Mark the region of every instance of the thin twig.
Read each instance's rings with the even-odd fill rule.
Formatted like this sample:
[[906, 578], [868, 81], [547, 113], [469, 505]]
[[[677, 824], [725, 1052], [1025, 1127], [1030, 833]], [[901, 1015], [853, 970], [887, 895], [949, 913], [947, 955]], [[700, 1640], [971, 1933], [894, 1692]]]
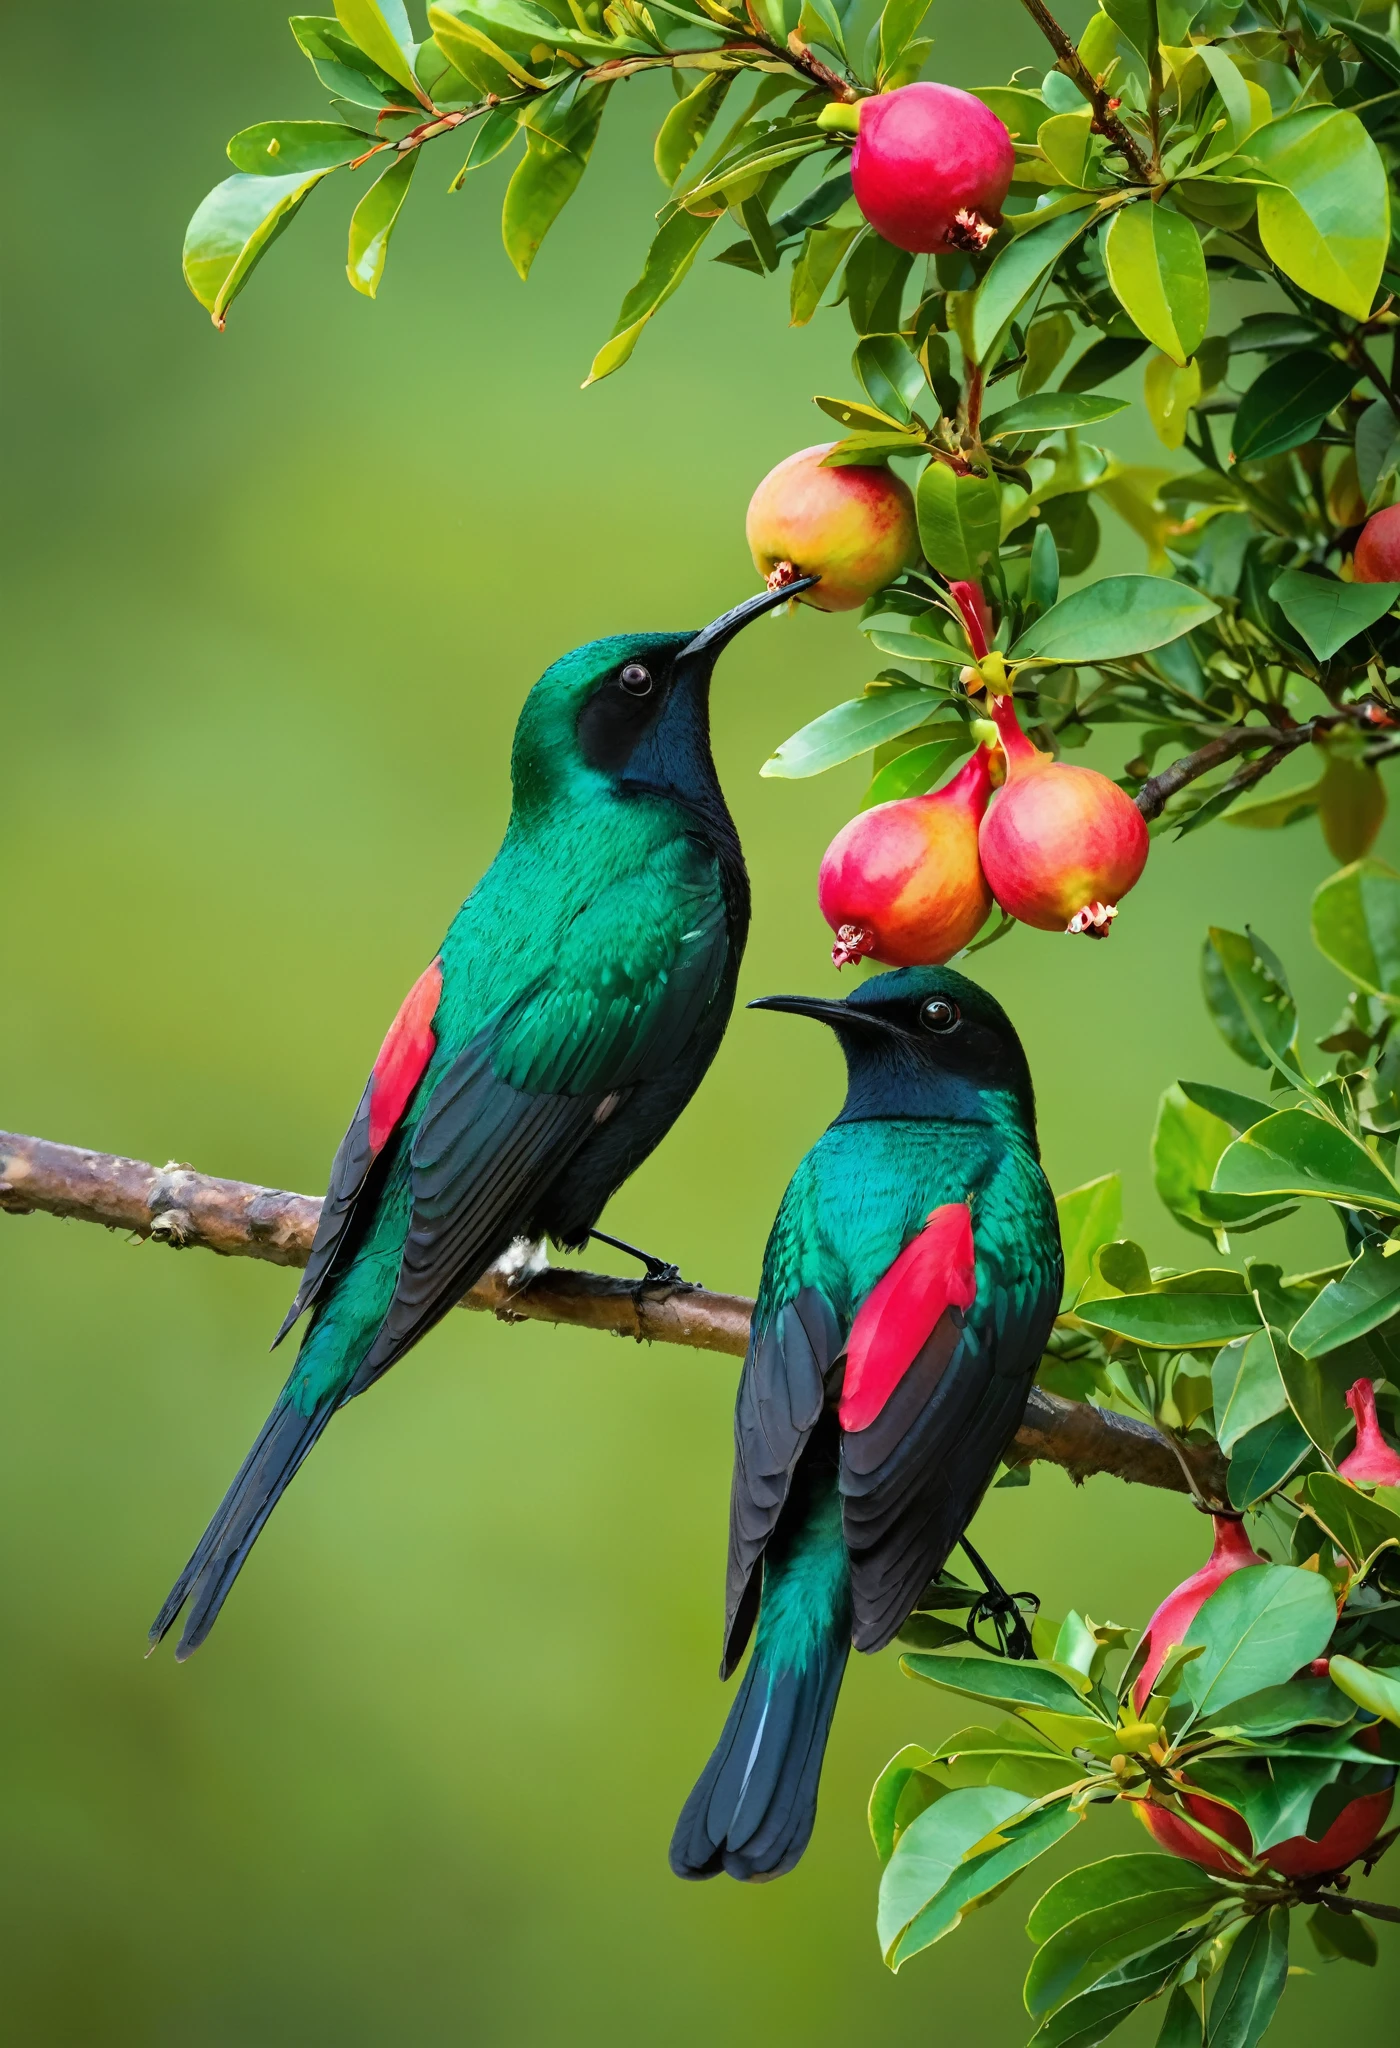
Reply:
[[[0, 1133], [0, 1209], [18, 1217], [36, 1211], [119, 1229], [178, 1249], [197, 1247], [296, 1268], [306, 1263], [320, 1210], [319, 1201], [303, 1195], [203, 1175], [176, 1163], [165, 1167], [10, 1133]], [[623, 1336], [742, 1356], [748, 1342], [751, 1300], [696, 1288], [640, 1287], [627, 1280], [564, 1268], [548, 1268], [518, 1287], [494, 1270], [466, 1295], [461, 1305], [509, 1319], [541, 1320], [609, 1331]], [[1096, 1472], [1177, 1493], [1189, 1491], [1177, 1455], [1189, 1461], [1199, 1492], [1223, 1499], [1224, 1465], [1213, 1449], [1185, 1446], [1177, 1453], [1156, 1430], [1123, 1416], [1035, 1388], [1011, 1453], [1018, 1462], [1044, 1460], [1064, 1468], [1076, 1482]]]
[[1214, 739], [1145, 781], [1134, 800], [1139, 810], [1148, 822], [1158, 817], [1170, 798], [1194, 781], [1240, 753], [1257, 747], [1271, 749], [1267, 759], [1248, 770], [1246, 786], [1261, 778], [1299, 746], [1310, 743], [1318, 732], [1338, 723], [1337, 719], [1312, 720], [1288, 730], [1265, 726], [1243, 727]]
[[1118, 115], [1109, 95], [1086, 65], [1070, 35], [1051, 13], [1042, 0], [1023, 0], [1023, 4], [1056, 52], [1058, 68], [1076, 84], [1094, 110], [1094, 125], [1124, 157], [1135, 178], [1146, 185], [1154, 182], [1152, 166], [1136, 139]]

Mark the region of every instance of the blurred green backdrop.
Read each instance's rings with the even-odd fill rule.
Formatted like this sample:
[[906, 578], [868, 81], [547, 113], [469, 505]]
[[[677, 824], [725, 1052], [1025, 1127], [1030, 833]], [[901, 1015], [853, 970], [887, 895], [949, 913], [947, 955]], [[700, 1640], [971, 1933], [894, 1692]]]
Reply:
[[[0, 1123], [51, 1137], [316, 1191], [386, 1023], [502, 831], [510, 730], [528, 683], [562, 649], [603, 631], [699, 623], [752, 588], [741, 513], [766, 467], [824, 432], [806, 394], [842, 388], [850, 340], [840, 313], [790, 335], [776, 288], [712, 263], [649, 333], [629, 371], [585, 395], [577, 385], [639, 263], [655, 203], [645, 156], [667, 87], [633, 82], [528, 289], [508, 269], [496, 232], [502, 165], [450, 200], [441, 152], [401, 226], [377, 307], [343, 283], [345, 200], [333, 181], [267, 262], [219, 338], [182, 288], [177, 259], [186, 216], [222, 170], [221, 139], [252, 119], [322, 110], [274, 0], [76, 0], [64, 9], [3, 8], [12, 143], [5, 411], [8, 458]], [[0, 1221], [3, 1747], [8, 1844], [0, 1925], [9, 2038], [29, 2044], [479, 2044], [1022, 2041], [1025, 1889], [892, 1980], [878, 1962], [865, 1795], [896, 1746], [955, 1723], [886, 1656], [852, 1667], [836, 1724], [816, 1840], [797, 1874], [768, 1889], [679, 1886], [664, 1865], [668, 1831], [726, 1709], [716, 1675], [734, 1369], [731, 1361], [456, 1315], [333, 1431], [281, 1507], [212, 1643], [188, 1668], [141, 1656], [145, 1627], [281, 1383], [265, 1348], [292, 1285], [276, 1268], [166, 1253], [41, 1218]], [[1198, 1001], [1194, 958], [1205, 923], [1253, 921], [1289, 961], [1313, 1029], [1328, 1025], [1342, 991], [1306, 942], [1307, 895], [1330, 865], [1313, 824], [1281, 837], [1219, 831], [1159, 851], [1106, 948], [1023, 933], [985, 957], [985, 977], [1021, 1025], [1040, 1084], [1047, 1168], [1060, 1189], [1122, 1165], [1131, 1227], [1161, 1260], [1191, 1252], [1152, 1196], [1146, 1150], [1158, 1090], [1179, 1073], [1238, 1080]], [[609, 1216], [714, 1286], [752, 1291], [768, 1222], [791, 1166], [839, 1101], [836, 1048], [800, 1020], [740, 1013], [700, 1099]], [[821, 848], [859, 796], [859, 770], [801, 785], [756, 779], [775, 742], [867, 677], [853, 627], [808, 615], [751, 633], [723, 663], [714, 699], [717, 751], [755, 876], [756, 917], [742, 993], [833, 984], [812, 883]], [[1133, 1622], [1202, 1554], [1205, 1532], [1184, 1502], [1038, 1470], [1031, 1488], [994, 1495], [977, 1531], [1011, 1582]], [[1298, 1987], [1271, 2041], [1394, 2020], [1395, 1946], [1375, 1976], [1343, 1966]], [[1012, 0], [965, 15], [935, 8], [943, 75], [973, 82], [1041, 57]], [[1099, 1854], [1138, 1839], [1099, 1824]]]

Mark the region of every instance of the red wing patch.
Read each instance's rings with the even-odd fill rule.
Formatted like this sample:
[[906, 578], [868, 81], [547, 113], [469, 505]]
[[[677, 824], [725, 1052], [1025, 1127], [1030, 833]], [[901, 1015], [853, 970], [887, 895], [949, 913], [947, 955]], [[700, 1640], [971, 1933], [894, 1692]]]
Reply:
[[851, 1330], [839, 1417], [842, 1429], [850, 1433], [865, 1429], [877, 1418], [950, 1305], [966, 1311], [976, 1298], [975, 1251], [970, 1210], [965, 1203], [953, 1203], [932, 1210], [921, 1233], [907, 1245], [863, 1302]]
[[375, 1154], [382, 1148], [403, 1113], [438, 1043], [432, 1027], [444, 979], [439, 957], [420, 976], [405, 999], [383, 1043], [373, 1068], [371, 1084], [369, 1145]]

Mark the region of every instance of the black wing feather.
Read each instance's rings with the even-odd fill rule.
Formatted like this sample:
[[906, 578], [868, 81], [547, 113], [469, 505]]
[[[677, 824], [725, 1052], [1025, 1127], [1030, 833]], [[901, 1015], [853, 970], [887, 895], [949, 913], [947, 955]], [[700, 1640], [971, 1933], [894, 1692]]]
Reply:
[[302, 1314], [315, 1302], [324, 1288], [346, 1237], [377, 1157], [369, 1143], [373, 1076], [366, 1085], [356, 1112], [336, 1152], [310, 1255], [295, 1297], [271, 1346], [274, 1351]]

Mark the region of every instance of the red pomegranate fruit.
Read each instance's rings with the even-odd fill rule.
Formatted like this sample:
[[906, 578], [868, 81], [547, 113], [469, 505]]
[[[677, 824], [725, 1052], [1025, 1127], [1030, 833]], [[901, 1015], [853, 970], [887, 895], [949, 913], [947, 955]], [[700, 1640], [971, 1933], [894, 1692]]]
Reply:
[[971, 94], [938, 82], [918, 82], [860, 101], [853, 110], [857, 123], [851, 170], [855, 197], [863, 215], [886, 241], [915, 254], [958, 248], [975, 251], [984, 247], [999, 223], [1016, 160], [1010, 134], [1000, 119]]
[[1400, 1487], [1400, 1458], [1383, 1437], [1378, 1422], [1373, 1384], [1368, 1378], [1360, 1378], [1352, 1385], [1345, 1398], [1356, 1420], [1357, 1435], [1355, 1447], [1338, 1466], [1339, 1473], [1353, 1484], [1381, 1485]]
[[[1214, 1516], [1214, 1542], [1210, 1560], [1173, 1591], [1154, 1612], [1147, 1629], [1148, 1655], [1131, 1693], [1135, 1711], [1142, 1714], [1161, 1664], [1172, 1646], [1182, 1644], [1201, 1605], [1235, 1570], [1267, 1562], [1252, 1549], [1241, 1521]], [[1303, 1835], [1281, 1842], [1267, 1852], [1264, 1860], [1282, 1875], [1296, 1879], [1344, 1868], [1371, 1846], [1388, 1818], [1394, 1792], [1387, 1788], [1355, 1798], [1316, 1842]], [[1134, 1811], [1162, 1849], [1215, 1872], [1238, 1877], [1243, 1866], [1186, 1819], [1149, 1800], [1132, 1801]], [[1246, 1822], [1234, 1810], [1199, 1795], [1187, 1795], [1182, 1802], [1187, 1814], [1252, 1860], [1254, 1843]], [[1359, 1740], [1373, 1747], [1375, 1731], [1363, 1730]]]
[[831, 955], [838, 968], [867, 956], [889, 966], [942, 964], [971, 940], [989, 914], [993, 902], [978, 857], [978, 829], [991, 788], [987, 750], [982, 745], [944, 789], [878, 805], [852, 819], [833, 840], [821, 864], [818, 889], [820, 911], [837, 936]]
[[747, 513], [746, 534], [756, 568], [774, 590], [806, 573], [818, 577], [817, 584], [802, 594], [801, 601], [827, 613], [857, 609], [920, 557], [914, 500], [907, 486], [885, 466], [822, 466], [835, 442], [797, 451], [770, 471], [753, 494]]
[[1366, 523], [1355, 545], [1353, 564], [1355, 580], [1364, 583], [1400, 581], [1400, 505], [1393, 505], [1374, 514]]
[[1147, 828], [1140, 812], [1123, 790], [1095, 770], [1059, 762], [1035, 748], [1020, 728], [1011, 696], [994, 697], [991, 706], [1006, 764], [1006, 783], [984, 818], [979, 835], [982, 864], [997, 903], [1011, 916], [1035, 928], [1106, 937], [1122, 896], [1138, 881], [1150, 850]]

